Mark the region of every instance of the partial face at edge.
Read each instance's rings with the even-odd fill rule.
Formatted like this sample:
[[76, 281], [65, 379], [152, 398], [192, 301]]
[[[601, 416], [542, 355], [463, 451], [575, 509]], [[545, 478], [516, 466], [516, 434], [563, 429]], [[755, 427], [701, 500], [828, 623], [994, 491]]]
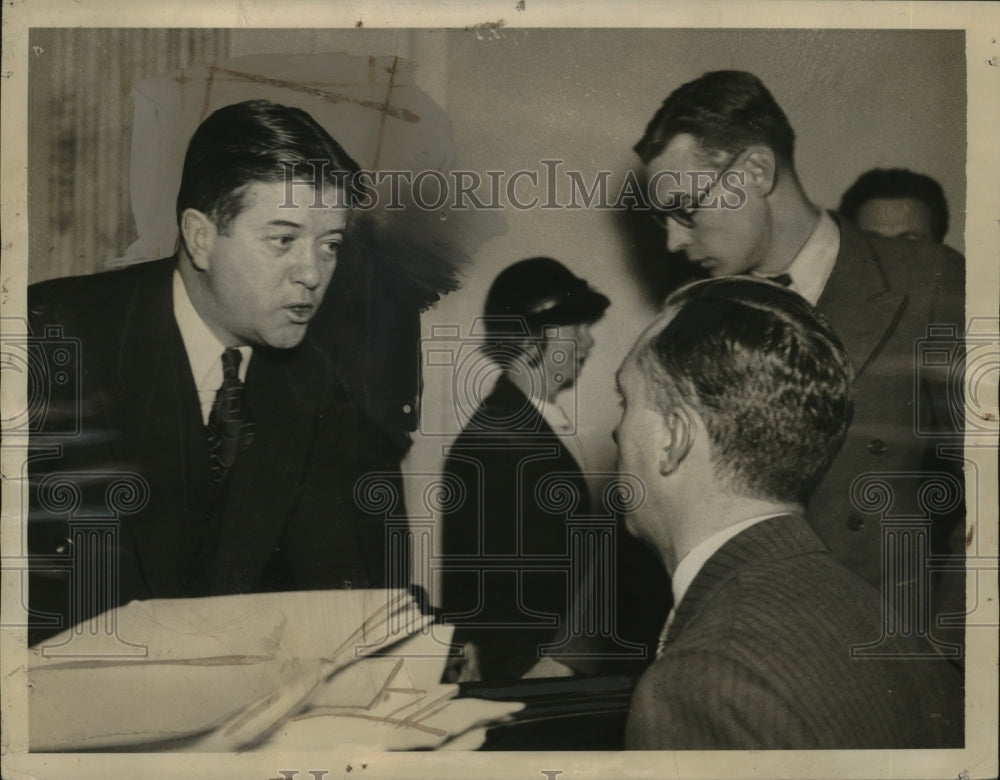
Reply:
[[929, 208], [921, 201], [914, 198], [874, 198], [864, 203], [858, 212], [855, 222], [859, 229], [890, 238], [933, 241], [932, 216]]

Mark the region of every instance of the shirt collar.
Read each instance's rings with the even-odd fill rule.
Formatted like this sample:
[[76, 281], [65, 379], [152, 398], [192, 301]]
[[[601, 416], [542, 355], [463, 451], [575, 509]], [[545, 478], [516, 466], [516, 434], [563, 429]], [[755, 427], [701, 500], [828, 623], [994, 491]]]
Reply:
[[[173, 278], [173, 305], [175, 319], [178, 325], [191, 368], [196, 387], [199, 391], [208, 390], [215, 392], [222, 382], [221, 356], [226, 347], [214, 334], [197, 312], [189, 296], [179, 270], [175, 270]], [[240, 381], [245, 381], [247, 369], [252, 353], [252, 348], [248, 346], [239, 347], [242, 357], [239, 368]]]
[[581, 443], [576, 435], [577, 431], [564, 409], [556, 403], [548, 401], [540, 397], [535, 397], [529, 400], [534, 405], [538, 412], [568, 450], [571, 455], [576, 461], [581, 470], [588, 471], [588, 466], [586, 456]]
[[530, 399], [537, 409], [539, 413], [554, 431], [562, 435], [575, 433], [572, 425], [564, 410], [558, 405], [554, 403], [550, 403], [544, 399], [538, 398]]
[[817, 303], [833, 270], [840, 247], [840, 231], [833, 219], [826, 211], [821, 211], [819, 219], [812, 232], [791, 263], [785, 270], [792, 280], [790, 287], [813, 305]]
[[726, 542], [748, 528], [760, 522], [770, 518], [782, 516], [787, 513], [774, 513], [749, 518], [720, 530], [698, 544], [687, 553], [680, 561], [671, 579], [671, 585], [675, 610], [681, 602], [688, 589], [703, 566]]

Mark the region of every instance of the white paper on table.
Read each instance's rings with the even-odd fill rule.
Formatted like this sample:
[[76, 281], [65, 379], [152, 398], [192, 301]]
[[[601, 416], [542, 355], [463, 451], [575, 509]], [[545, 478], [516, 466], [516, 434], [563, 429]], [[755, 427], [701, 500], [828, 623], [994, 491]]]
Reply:
[[424, 628], [428, 622], [406, 591], [343, 590], [225, 596], [194, 599], [135, 601], [116, 610], [118, 637], [147, 647], [143, 657], [104, 655], [71, 657], [67, 650], [75, 638], [71, 629], [32, 649], [29, 667], [29, 738], [32, 751], [126, 747], [209, 734], [202, 749], [235, 749], [252, 742], [303, 704], [303, 698], [330, 674], [381, 648]]
[[362, 746], [375, 750], [401, 750], [450, 748], [474, 750], [485, 740], [487, 726], [501, 721], [525, 706], [518, 702], [497, 702], [475, 699], [457, 699], [458, 685], [440, 683], [453, 626], [438, 626], [434, 632], [423, 632], [406, 639], [383, 656], [366, 658], [332, 676], [310, 697], [309, 706], [300, 714], [282, 724], [259, 749], [282, 751], [314, 750], [346, 745]]

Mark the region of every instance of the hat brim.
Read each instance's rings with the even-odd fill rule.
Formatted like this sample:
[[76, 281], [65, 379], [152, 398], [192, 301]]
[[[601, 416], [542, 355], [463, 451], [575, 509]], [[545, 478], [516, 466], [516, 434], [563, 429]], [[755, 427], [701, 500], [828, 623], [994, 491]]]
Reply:
[[541, 312], [529, 314], [526, 318], [528, 322], [539, 326], [550, 325], [565, 325], [587, 323], [600, 319], [610, 304], [610, 300], [602, 294], [592, 289], [588, 288], [563, 297], [553, 306]]

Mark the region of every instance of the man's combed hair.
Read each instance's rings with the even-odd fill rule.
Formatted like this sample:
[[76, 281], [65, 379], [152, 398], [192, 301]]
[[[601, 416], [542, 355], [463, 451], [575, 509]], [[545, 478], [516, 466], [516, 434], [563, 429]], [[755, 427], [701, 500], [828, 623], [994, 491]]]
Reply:
[[666, 309], [677, 313], [638, 356], [652, 403], [664, 412], [682, 403], [697, 411], [707, 428], [719, 480], [744, 496], [806, 502], [842, 445], [853, 414], [851, 391], [853, 373], [848, 356], [827, 323], [797, 294], [768, 282], [728, 278], [697, 282], [676, 292], [666, 301]]
[[[340, 203], [345, 206], [351, 191], [351, 180], [359, 166], [317, 121], [305, 111], [264, 100], [252, 100], [217, 109], [197, 128], [188, 146], [176, 208], [178, 223], [185, 208], [193, 208], [209, 216], [221, 232], [225, 233], [230, 223], [242, 211], [244, 187], [254, 182], [283, 181], [291, 174], [295, 181], [314, 181], [318, 173], [324, 181], [343, 189], [346, 198]], [[332, 196], [324, 201], [332, 204]]]
[[941, 243], [947, 233], [949, 222], [949, 210], [942, 187], [934, 178], [908, 170], [909, 169], [873, 169], [862, 174], [843, 194], [838, 212], [852, 222], [856, 221], [859, 212], [864, 204], [873, 199], [892, 199], [913, 198], [925, 204], [931, 215], [931, 232], [935, 241]]
[[674, 137], [680, 134], [689, 134], [697, 138], [704, 150], [731, 156], [752, 145], [764, 145], [770, 148], [781, 161], [788, 165], [792, 164], [795, 136], [786, 116], [769, 91], [755, 75], [741, 71], [713, 71], [681, 86], [669, 95], [647, 126], [645, 134], [633, 148], [646, 165], [659, 156]]

